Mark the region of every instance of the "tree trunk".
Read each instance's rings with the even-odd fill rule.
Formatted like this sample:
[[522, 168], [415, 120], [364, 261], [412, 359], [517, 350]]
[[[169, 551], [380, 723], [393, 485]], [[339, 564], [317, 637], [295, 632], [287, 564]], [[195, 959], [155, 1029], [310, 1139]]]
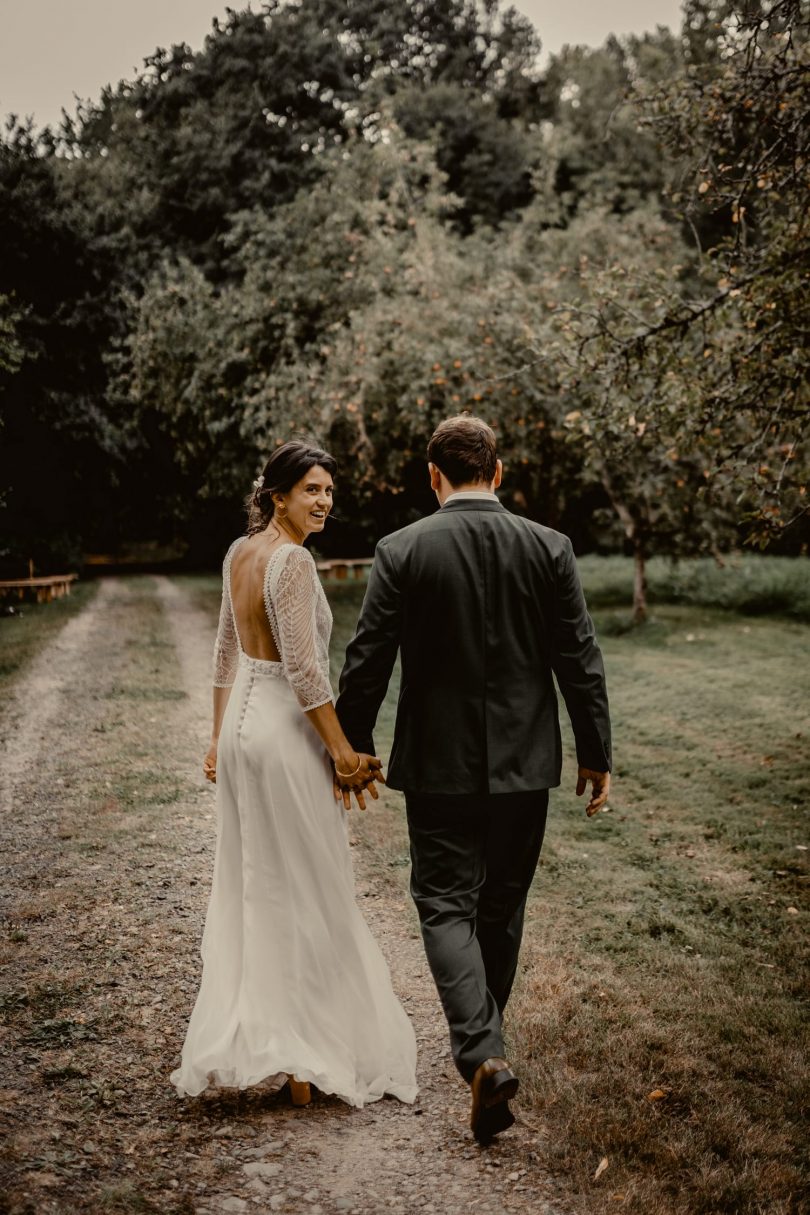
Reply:
[[645, 566], [646, 558], [643, 542], [636, 536], [633, 542], [634, 570], [633, 610], [633, 618], [634, 624], [643, 624], [647, 618], [647, 587]]
[[633, 624], [643, 624], [647, 618], [647, 588], [645, 568], [647, 555], [644, 541], [640, 533], [638, 525], [632, 513], [615, 492], [610, 475], [606, 467], [602, 471], [602, 484], [624, 528], [625, 533], [633, 548], [634, 568], [633, 611]]

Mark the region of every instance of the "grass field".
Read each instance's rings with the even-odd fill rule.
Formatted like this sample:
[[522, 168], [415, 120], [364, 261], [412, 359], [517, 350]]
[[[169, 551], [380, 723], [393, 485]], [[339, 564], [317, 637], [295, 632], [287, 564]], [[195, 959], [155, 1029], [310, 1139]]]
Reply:
[[[562, 787], [553, 795], [549, 829], [528, 912], [522, 975], [509, 1010], [509, 1044], [524, 1081], [524, 1110], [548, 1128], [544, 1149], [550, 1167], [570, 1180], [577, 1212], [712, 1213], [798, 1212], [806, 1209], [801, 1187], [808, 1174], [802, 1103], [807, 1092], [806, 945], [807, 816], [810, 793], [807, 679], [810, 633], [805, 625], [785, 619], [658, 602], [643, 629], [616, 627], [625, 615], [595, 609], [608, 672], [615, 736], [616, 773], [610, 811], [589, 822], [574, 794], [571, 738]], [[407, 879], [407, 845], [400, 797], [388, 793], [384, 808], [358, 821], [365, 843], [400, 881]], [[333, 591], [336, 669], [359, 608], [361, 589], [341, 586]], [[611, 559], [605, 586], [597, 585], [598, 560], [586, 564], [583, 576], [595, 602], [614, 602], [630, 571]], [[389, 695], [377, 735], [378, 748], [386, 755], [393, 721], [393, 697]], [[807, 593], [796, 569], [792, 594]], [[769, 572], [754, 572], [762, 587]], [[603, 1158], [608, 1166], [593, 1180]]]
[[[780, 615], [810, 622], [810, 561], [801, 558], [767, 557], [753, 553], [733, 553], [724, 556], [722, 566], [711, 558], [691, 559], [675, 562], [665, 558], [654, 558], [647, 563], [648, 594], [651, 605], [662, 603], [722, 608], [748, 615]], [[618, 607], [626, 610], [629, 624], [629, 606], [632, 601], [633, 570], [629, 560], [619, 556], [604, 557], [589, 555], [579, 560], [580, 572], [589, 601], [594, 608]]]
[[[664, 585], [654, 570], [652, 618], [642, 629], [627, 628], [629, 564], [588, 558], [582, 566], [606, 660], [615, 732], [616, 780], [610, 810], [590, 822], [574, 795], [570, 738], [562, 788], [553, 794], [549, 828], [528, 911], [522, 973], [508, 1012], [509, 1048], [522, 1077], [522, 1115], [541, 1128], [543, 1157], [570, 1188], [576, 1215], [622, 1210], [645, 1215], [786, 1215], [809, 1210], [801, 1187], [808, 1174], [802, 1103], [807, 1090], [806, 933], [807, 818], [810, 790], [807, 678], [810, 630], [794, 616], [807, 597], [807, 563], [735, 570], [712, 589], [713, 570], [689, 573], [691, 602], [663, 603]], [[94, 588], [81, 585], [70, 599], [0, 622], [1, 691]], [[391, 792], [366, 816], [355, 814], [356, 831], [380, 870], [396, 883], [407, 883], [407, 842], [400, 796]], [[334, 678], [359, 610], [363, 586], [338, 584], [329, 590], [335, 616]], [[756, 586], [759, 604], [779, 585], [781, 615], [746, 614], [704, 605], [712, 597], [757, 613], [746, 587]], [[220, 581], [213, 576], [183, 582], [215, 624], [219, 605]], [[393, 688], [378, 723], [377, 746], [387, 756], [395, 701]]]
[[68, 619], [79, 613], [96, 592], [97, 582], [80, 582], [74, 585], [71, 594], [48, 604], [15, 603], [15, 614], [0, 616], [0, 697], [5, 692], [17, 675], [45, 644], [59, 632]]

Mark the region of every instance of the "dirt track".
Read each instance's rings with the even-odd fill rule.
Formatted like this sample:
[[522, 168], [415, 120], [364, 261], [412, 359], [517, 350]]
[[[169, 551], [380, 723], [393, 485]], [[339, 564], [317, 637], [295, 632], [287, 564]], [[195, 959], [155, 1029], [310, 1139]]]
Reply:
[[12, 1213], [147, 1211], [184, 1215], [227, 1212], [438, 1212], [525, 1212], [561, 1215], [569, 1209], [542, 1167], [542, 1131], [523, 1119], [486, 1152], [476, 1147], [467, 1128], [468, 1096], [451, 1063], [443, 1019], [402, 887], [371, 870], [360, 847], [354, 851], [358, 897], [391, 967], [394, 983], [417, 1030], [421, 1097], [413, 1108], [388, 1099], [359, 1112], [322, 1096], [308, 1110], [293, 1110], [281, 1097], [227, 1092], [181, 1103], [169, 1084], [198, 984], [200, 939], [212, 864], [215, 829], [214, 794], [198, 770], [209, 725], [210, 659], [214, 622], [194, 607], [181, 582], [147, 578], [103, 581], [96, 596], [32, 664], [0, 718], [4, 876], [3, 1005], [6, 1023], [0, 1069], [0, 1116], [5, 1127], [0, 1169], [0, 1210]]

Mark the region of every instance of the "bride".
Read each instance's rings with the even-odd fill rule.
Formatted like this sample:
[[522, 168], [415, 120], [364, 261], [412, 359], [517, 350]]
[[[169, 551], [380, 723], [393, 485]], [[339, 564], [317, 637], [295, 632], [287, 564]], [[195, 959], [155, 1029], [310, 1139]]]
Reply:
[[327, 660], [332, 616], [311, 555], [302, 545], [308, 535], [321, 532], [332, 505], [334, 458], [299, 441], [278, 447], [254, 486], [248, 531], [232, 543], [224, 559], [222, 603], [214, 656], [213, 734], [203, 768], [208, 779], [217, 783], [217, 839], [212, 888], [202, 939], [203, 978], [185, 1038], [180, 1065], [170, 1077], [179, 1095], [196, 1095], [212, 1085], [246, 1088], [268, 1080], [275, 1089], [288, 1082], [294, 1104], [308, 1103], [310, 1083], [358, 1108], [389, 1093], [408, 1103], [416, 1097], [414, 1031], [393, 990], [385, 961], [356, 904], [347, 827], [351, 791], [364, 809], [366, 793], [376, 799], [381, 761], [351, 749], [334, 712]]

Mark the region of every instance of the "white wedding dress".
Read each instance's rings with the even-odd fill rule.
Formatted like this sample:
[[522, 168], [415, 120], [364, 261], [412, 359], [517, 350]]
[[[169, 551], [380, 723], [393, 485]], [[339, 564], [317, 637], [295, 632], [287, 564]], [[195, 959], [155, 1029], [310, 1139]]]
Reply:
[[230, 565], [241, 536], [229, 549], [223, 565], [223, 595], [214, 659], [214, 686], [231, 687], [217, 750], [217, 839], [212, 888], [202, 939], [203, 974], [178, 1067], [170, 1077], [179, 1095], [197, 1095], [210, 1086], [247, 1087], [266, 1081], [279, 1088], [288, 1072], [357, 1107], [391, 1094], [408, 1103], [416, 1098], [414, 1029], [393, 991], [388, 967], [356, 904], [345, 809], [333, 797], [330, 758], [305, 712], [333, 700], [327, 663], [332, 617], [311, 553], [296, 544], [284, 544], [272, 553], [264, 577], [265, 607], [281, 662], [248, 657], [242, 650], [231, 601]]

